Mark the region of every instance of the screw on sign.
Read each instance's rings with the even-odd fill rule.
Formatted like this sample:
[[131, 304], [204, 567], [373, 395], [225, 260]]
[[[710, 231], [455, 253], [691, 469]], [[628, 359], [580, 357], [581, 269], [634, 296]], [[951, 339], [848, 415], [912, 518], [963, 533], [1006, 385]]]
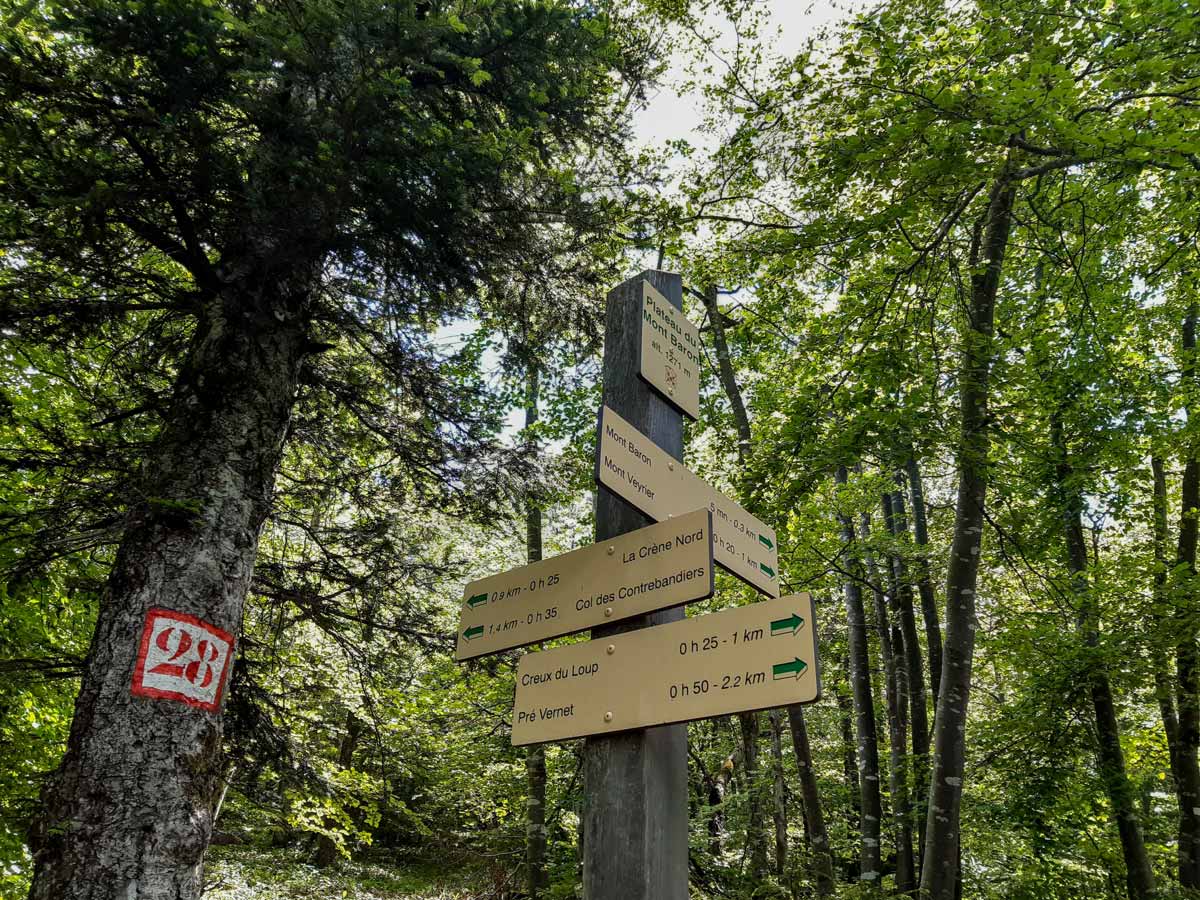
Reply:
[[142, 635], [131, 691], [134, 695], [173, 700], [208, 711], [216, 711], [221, 702], [232, 654], [233, 635], [192, 615], [155, 607], [148, 611]]

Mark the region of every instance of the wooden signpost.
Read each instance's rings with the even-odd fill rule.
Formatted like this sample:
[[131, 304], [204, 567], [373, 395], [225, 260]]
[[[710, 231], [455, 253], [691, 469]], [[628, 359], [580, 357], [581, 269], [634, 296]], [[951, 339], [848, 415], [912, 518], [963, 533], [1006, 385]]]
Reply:
[[777, 553], [774, 530], [690, 471], [685, 466], [657, 447], [615, 411], [605, 406], [601, 411], [598, 427], [597, 481], [655, 520], [662, 521], [698, 507], [710, 508], [713, 512], [714, 562], [768, 596], [779, 597]]
[[[699, 409], [699, 332], [683, 315], [681, 277], [649, 270], [611, 290], [607, 300], [602, 402], [596, 460], [596, 544], [470, 583], [464, 592], [456, 658], [462, 661], [590, 628], [592, 640], [521, 657], [511, 735], [516, 746], [584, 736], [583, 893], [588, 900], [688, 900], [687, 740], [685, 721], [817, 700], [820, 686], [812, 603], [807, 593], [780, 599], [775, 531], [684, 467], [681, 411], [696, 419]], [[723, 567], [773, 599], [686, 620], [682, 604], [712, 596], [714, 563]]]
[[820, 687], [812, 601], [808, 593], [769, 600], [635, 632], [525, 655], [519, 665], [513, 717], [513, 744], [522, 745], [693, 720], [818, 700]]
[[455, 659], [464, 660], [592, 628], [596, 626], [709, 597], [713, 590], [711, 513], [705, 508], [606, 541], [472, 582], [465, 587]]

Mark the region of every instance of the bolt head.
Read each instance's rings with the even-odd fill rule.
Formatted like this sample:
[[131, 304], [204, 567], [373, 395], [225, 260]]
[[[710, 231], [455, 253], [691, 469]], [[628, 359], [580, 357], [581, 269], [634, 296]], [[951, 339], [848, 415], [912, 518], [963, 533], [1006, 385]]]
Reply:
[[615, 654], [615, 645], [609, 644], [606, 649], [606, 653], [609, 655]]
[[605, 713], [604, 718], [604, 722], [611, 722], [613, 719], [613, 713], [610, 711]]
[[608, 618], [612, 617], [613, 612], [611, 607], [606, 607], [604, 613], [605, 617]]

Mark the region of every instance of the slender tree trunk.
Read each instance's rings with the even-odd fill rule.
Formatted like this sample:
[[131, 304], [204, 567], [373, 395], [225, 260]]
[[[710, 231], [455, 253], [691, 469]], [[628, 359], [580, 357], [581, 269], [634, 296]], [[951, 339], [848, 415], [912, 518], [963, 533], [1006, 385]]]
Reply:
[[[346, 730], [339, 745], [337, 764], [342, 771], [351, 768], [354, 754], [361, 734], [363, 723], [352, 711], [348, 711], [346, 717]], [[333, 864], [338, 857], [338, 845], [333, 839], [325, 835], [319, 835], [314, 864], [321, 869]]]
[[786, 872], [788, 847], [787, 834], [786, 795], [784, 777], [781, 736], [782, 726], [782, 716], [778, 708], [769, 712], [769, 719], [772, 755], [773, 803], [773, 817], [775, 844], [775, 874], [781, 884], [786, 884]]
[[908, 526], [902, 489], [904, 480], [897, 474], [896, 481], [900, 489], [890, 495], [890, 510], [885, 510], [885, 520], [894, 537], [901, 543], [901, 548], [892, 558], [898, 592], [899, 622], [903, 637], [910, 716], [912, 757], [914, 810], [918, 861], [924, 857], [925, 800], [928, 789], [929, 743], [929, 727], [924, 680], [924, 667], [916, 624], [912, 588], [902, 553], [907, 544]]
[[934, 730], [934, 752], [926, 831], [926, 851], [921, 880], [922, 895], [930, 900], [953, 900], [957, 878], [960, 813], [965, 760], [967, 716], [976, 627], [976, 596], [988, 475], [989, 434], [988, 421], [989, 380], [993, 353], [994, 313], [1011, 226], [1016, 189], [1006, 165], [989, 192], [988, 208], [976, 231], [971, 253], [971, 286], [966, 325], [962, 335], [962, 359], [959, 377], [960, 431], [955, 455], [959, 476], [954, 532], [947, 575], [943, 665]]
[[[1170, 566], [1168, 548], [1169, 537], [1167, 492], [1165, 470], [1160, 456], [1151, 455], [1152, 481], [1154, 553], [1156, 568], [1153, 581], [1155, 616], [1164, 641], [1168, 633], [1173, 635], [1169, 614], [1168, 573]], [[1179, 790], [1181, 781], [1180, 768], [1179, 724], [1175, 704], [1174, 687], [1165, 650], [1156, 640], [1153, 652], [1155, 691], [1168, 748], [1169, 766], [1177, 802], [1182, 814], [1184, 799]], [[1183, 860], [1177, 854], [1177, 864], [1182, 868]]]
[[[1195, 604], [1192, 600], [1191, 581], [1196, 575], [1198, 513], [1200, 509], [1200, 451], [1195, 437], [1188, 437], [1184, 445], [1184, 468], [1181, 486], [1181, 510], [1178, 539], [1177, 566], [1188, 583], [1186, 588], [1173, 590], [1179, 639], [1176, 651], [1179, 766], [1177, 785], [1181, 810], [1178, 845], [1180, 882], [1185, 888], [1200, 890], [1200, 702], [1200, 649], [1197, 645]], [[1190, 395], [1200, 389], [1197, 376], [1196, 349], [1197, 306], [1193, 303], [1183, 321], [1181, 347], [1181, 377], [1189, 426], [1194, 426], [1198, 408]]]
[[923, 481], [918, 460], [910, 449], [906, 470], [911, 496], [914, 540], [920, 552], [916, 562], [919, 592], [924, 623], [929, 664], [930, 683], [934, 708], [937, 704], [942, 664], [942, 641], [940, 624], [928, 553], [929, 539]]
[[[546, 785], [547, 777], [544, 744], [526, 748], [527, 802], [526, 847], [526, 872], [528, 893], [531, 900], [537, 900], [550, 884], [546, 866], [547, 834], [546, 823]], [[543, 556], [542, 511], [533, 499], [527, 496], [525, 500], [527, 543], [527, 560], [531, 563], [541, 560]], [[526, 393], [525, 426], [527, 431], [537, 423], [539, 415], [539, 373], [536, 363], [529, 359], [526, 363]], [[538, 442], [530, 436], [527, 440], [531, 450], [536, 451]]]
[[798, 704], [787, 707], [787, 712], [799, 777], [805, 815], [805, 820], [812, 847], [813, 871], [817, 897], [828, 897], [833, 895], [835, 887], [833, 863], [828, 833], [826, 829], [815, 776], [803, 708]]
[[1061, 423], [1056, 415], [1051, 417], [1051, 438], [1056, 457], [1057, 488], [1063, 520], [1072, 590], [1078, 605], [1077, 626], [1088, 652], [1087, 675], [1098, 739], [1098, 769], [1115, 816], [1125, 864], [1128, 891], [1131, 900], [1146, 900], [1154, 895], [1155, 887], [1153, 873], [1136, 815], [1134, 793], [1128, 781], [1120, 741], [1120, 733], [1108, 673], [1101, 658], [1096, 653], [1099, 646], [1099, 612], [1088, 574], [1088, 556], [1082, 523], [1083, 499], [1078, 487], [1072, 483], [1072, 471]]
[[[839, 713], [839, 728], [843, 753], [843, 774], [848, 790], [849, 800], [845, 808], [847, 825], [851, 833], [859, 833], [861, 826], [861, 785], [859, 773], [854, 726], [855, 717], [851, 697], [838, 683], [832, 689]], [[854, 877], [857, 881], [858, 866], [855, 866]], [[848, 657], [845, 663], [845, 670], [849, 671]]]
[[[870, 665], [866, 621], [863, 605], [853, 520], [839, 511], [838, 516], [843, 546], [849, 551], [845, 554], [846, 567], [849, 574], [844, 580], [844, 595], [847, 614], [849, 670], [856, 721], [857, 753], [860, 768], [859, 779], [861, 815], [860, 824], [860, 880], [868, 885], [878, 887], [882, 878], [880, 831], [882, 811], [879, 782], [879, 759], [874, 707], [870, 676]], [[834, 480], [839, 484], [847, 484], [848, 474], [845, 466], [838, 466]]]
[[[875, 626], [878, 633], [885, 680], [885, 695], [889, 736], [889, 791], [891, 800], [896, 856], [896, 871], [895, 880], [898, 892], [910, 894], [915, 883], [915, 867], [913, 845], [913, 830], [910, 814], [908, 773], [905, 757], [907, 731], [902, 689], [902, 676], [889, 620], [887, 596], [882, 589], [878, 570], [872, 553], [867, 549], [865, 559], [868, 580], [872, 586]], [[859, 531], [863, 545], [870, 545], [870, 518], [865, 512], [860, 515]]]
[[[177, 663], [163, 670], [182, 695], [215, 708], [131, 693], [142, 639], [152, 607], [188, 615], [235, 637], [240, 632], [243, 602], [251, 580], [260, 529], [270, 509], [272, 491], [307, 346], [303, 309], [307, 286], [297, 282], [226, 290], [205, 305], [175, 388], [173, 404], [131, 500], [125, 530], [102, 598], [64, 760], [43, 795], [43, 809], [30, 834], [35, 863], [33, 900], [71, 900], [146, 897], [191, 900], [200, 895], [202, 863], [220, 790], [223, 688], [212, 670], [235, 653], [211, 630], [207, 639], [181, 636], [193, 625], [181, 624], [154, 634], [176, 652]], [[202, 699], [199, 690], [213, 691], [212, 699]]]
[[735, 749], [724, 761], [720, 770], [715, 777], [709, 803], [715, 808], [709, 823], [710, 851], [716, 859], [723, 855], [723, 842], [726, 831], [726, 823], [723, 805], [735, 771], [738, 753]]
[[724, 319], [719, 309], [718, 296], [718, 289], [716, 285], [707, 285], [703, 292], [705, 305], [710, 323], [717, 364], [718, 376], [730, 405], [738, 438], [738, 462], [744, 464], [750, 453], [752, 435], [747, 411], [732, 363], [724, 326]]
[[742, 741], [747, 811], [746, 849], [749, 861], [750, 880], [757, 882], [765, 877], [768, 867], [766, 837], [763, 818], [762, 789], [758, 762], [760, 723], [758, 713], [743, 713], [738, 716]]

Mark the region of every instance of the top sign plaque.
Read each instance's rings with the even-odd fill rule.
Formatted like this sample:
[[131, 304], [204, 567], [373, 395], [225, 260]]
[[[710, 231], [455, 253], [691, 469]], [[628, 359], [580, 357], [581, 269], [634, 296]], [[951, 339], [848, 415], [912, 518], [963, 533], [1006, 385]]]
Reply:
[[654, 389], [693, 420], [697, 419], [699, 414], [700, 337], [698, 328], [647, 281], [643, 281], [643, 303], [641, 327], [639, 374]]

